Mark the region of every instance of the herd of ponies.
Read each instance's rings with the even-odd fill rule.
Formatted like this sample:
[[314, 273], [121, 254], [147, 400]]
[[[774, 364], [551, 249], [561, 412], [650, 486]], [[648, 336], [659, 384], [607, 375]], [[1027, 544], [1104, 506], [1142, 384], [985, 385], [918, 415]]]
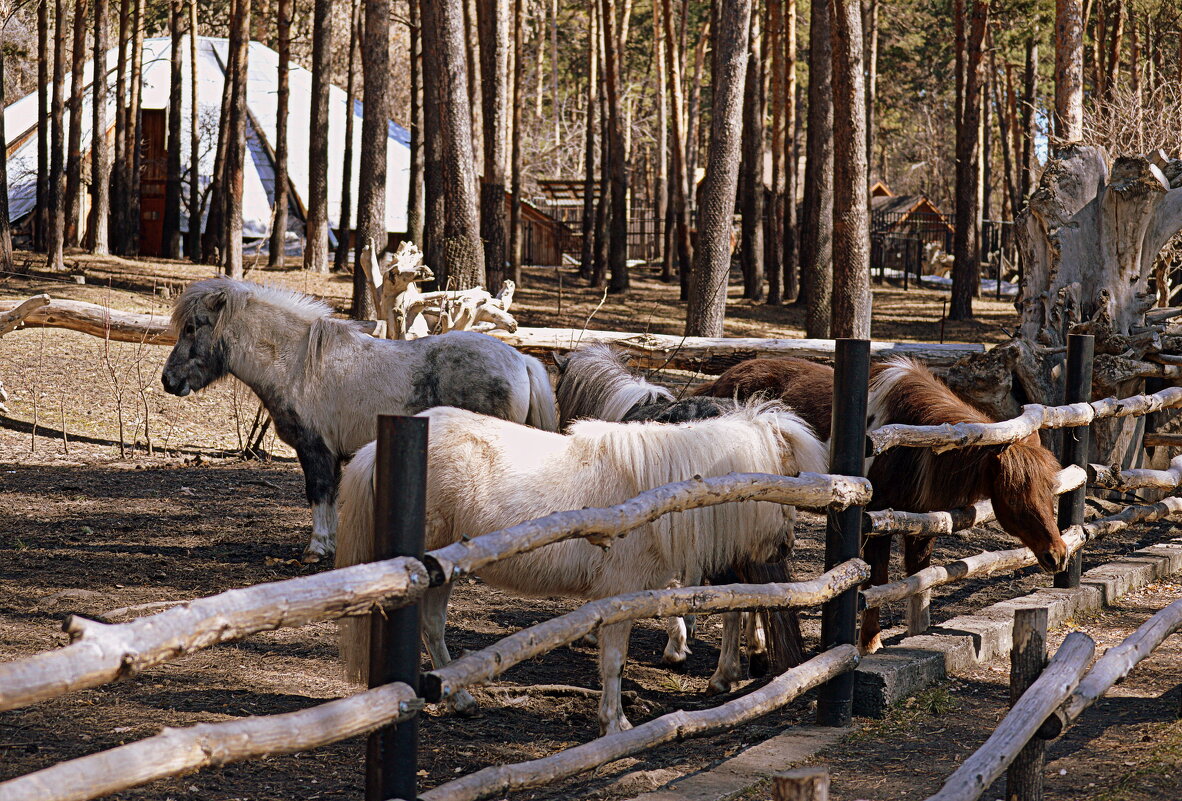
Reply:
[[[304, 474], [313, 523], [306, 562], [336, 556], [337, 567], [371, 561], [376, 419], [379, 414], [419, 414], [429, 418], [426, 549], [433, 549], [559, 511], [617, 504], [653, 487], [690, 478], [744, 472], [790, 475], [827, 470], [833, 384], [833, 368], [790, 357], [745, 360], [683, 399], [633, 373], [617, 351], [594, 344], [554, 358], [560, 374], [554, 388], [542, 362], [482, 333], [456, 332], [406, 341], [375, 339], [354, 322], [333, 317], [329, 305], [298, 292], [216, 277], [192, 284], [178, 299], [171, 318], [178, 340], [162, 371], [164, 389], [181, 397], [232, 374], [255, 391], [274, 421], [278, 437], [295, 449]], [[747, 501], [676, 513], [639, 527], [606, 551], [577, 538], [499, 562], [480, 571], [481, 580], [518, 595], [594, 599], [682, 583], [787, 580], [791, 564], [793, 507]], [[1031, 549], [1046, 572], [1061, 570], [1068, 555], [1055, 520], [1054, 486], [1059, 464], [1035, 435], [1011, 445], [972, 447], [941, 455], [917, 448], [896, 448], [866, 464], [875, 491], [869, 508], [921, 512], [952, 508], [991, 497], [1000, 527]], [[867, 425], [991, 422], [917, 361], [897, 357], [872, 366]], [[739, 652], [741, 633], [746, 630], [752, 671], [785, 669], [805, 658], [795, 612], [781, 611], [754, 617], [725, 613], [718, 664], [708, 683], [711, 691], [725, 692], [743, 678]], [[632, 624], [604, 625], [597, 636], [602, 687], [599, 715], [601, 733], [628, 729], [619, 688]], [[420, 604], [424, 644], [435, 668], [451, 660], [443, 634], [451, 583], [427, 591]], [[364, 680], [368, 662], [368, 622], [355, 617], [342, 622], [341, 655], [351, 679]], [[868, 538], [864, 551], [874, 585], [887, 582], [891, 537]], [[930, 564], [933, 539], [903, 537], [904, 566], [908, 575]], [[687, 620], [669, 620], [665, 662], [681, 663], [688, 652]], [[870, 652], [882, 644], [877, 608], [862, 617], [861, 645]], [[472, 712], [477, 702], [463, 691], [447, 700], [457, 712]]]

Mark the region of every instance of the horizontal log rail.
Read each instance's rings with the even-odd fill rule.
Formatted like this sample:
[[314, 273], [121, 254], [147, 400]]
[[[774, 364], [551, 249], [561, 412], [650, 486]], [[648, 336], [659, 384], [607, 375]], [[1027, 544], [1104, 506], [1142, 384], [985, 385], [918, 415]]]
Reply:
[[238, 589], [188, 602], [160, 613], [119, 624], [104, 624], [77, 616], [67, 618], [64, 628], [72, 636], [72, 645], [0, 664], [0, 712], [138, 674], [148, 668], [210, 646], [261, 632], [368, 612], [376, 604], [409, 603], [429, 586], [425, 567], [414, 559], [400, 558]]
[[1172, 490], [1182, 484], [1182, 454], [1171, 459], [1169, 468], [1164, 470], [1142, 469], [1120, 470], [1118, 465], [1107, 466], [1094, 464], [1088, 466], [1088, 483], [1095, 486], [1122, 491], [1129, 491], [1148, 488], [1166, 490]]
[[613, 539], [669, 513], [737, 501], [762, 501], [819, 509], [840, 509], [867, 503], [873, 491], [867, 479], [804, 472], [796, 477], [751, 473], [692, 479], [648, 490], [617, 506], [560, 512], [431, 551], [425, 558], [433, 586], [458, 579], [494, 562], [573, 537], [582, 537], [601, 547], [608, 547]]
[[[1037, 563], [1029, 548], [1023, 547], [1009, 550], [986, 552], [941, 565], [934, 565], [896, 582], [871, 587], [861, 592], [863, 608], [877, 607], [889, 602], [902, 600], [935, 587], [969, 578], [989, 576], [997, 573], [1017, 570]], [[1072, 553], [1092, 541], [1101, 539], [1137, 523], [1182, 517], [1182, 497], [1168, 497], [1155, 504], [1131, 506], [1114, 515], [1096, 520], [1064, 532], [1063, 537]]]
[[[892, 509], [866, 512], [863, 517], [863, 533], [870, 537], [898, 533], [919, 537], [929, 537], [944, 536], [985, 524], [996, 519], [991, 502], [987, 499], [970, 505], [947, 511], [939, 511], [922, 513], [897, 511]], [[1088, 478], [1083, 468], [1072, 465], [1059, 472], [1054, 493], [1060, 495], [1082, 486]]]
[[814, 606], [858, 585], [869, 577], [869, 566], [859, 558], [845, 562], [813, 580], [793, 583], [740, 584], [644, 591], [589, 602], [573, 612], [547, 620], [503, 638], [487, 648], [465, 655], [443, 667], [422, 676], [420, 690], [429, 701], [437, 701], [467, 687], [489, 681], [515, 665], [572, 642], [604, 625], [642, 618], [665, 617], [733, 610]]
[[1036, 733], [1042, 723], [1075, 690], [1095, 650], [1095, 642], [1083, 632], [1070, 632], [1040, 676], [1013, 706], [984, 744], [963, 762], [960, 767], [946, 780], [940, 791], [929, 797], [926, 801], [976, 801], [995, 781]]
[[1169, 433], [1147, 432], [1143, 438], [1143, 446], [1147, 448], [1152, 447], [1182, 447], [1182, 434], [1178, 433]]
[[761, 688], [742, 697], [706, 710], [672, 712], [629, 730], [603, 737], [544, 758], [516, 764], [488, 767], [420, 794], [421, 801], [473, 801], [559, 781], [629, 755], [642, 752], [664, 743], [680, 740], [722, 728], [733, 727], [778, 709], [812, 688], [856, 667], [859, 659], [857, 649], [850, 645], [841, 645], [819, 655], [777, 677]]
[[1182, 600], [1177, 600], [1155, 614], [1120, 644], [1109, 649], [1095, 664], [1064, 703], [1047, 719], [1037, 734], [1044, 739], [1056, 738], [1075, 722], [1082, 713], [1124, 678], [1170, 636], [1182, 628]]
[[308, 750], [373, 731], [379, 727], [404, 720], [424, 705], [407, 684], [395, 683], [295, 712], [202, 724], [184, 728], [164, 728], [160, 734], [119, 747], [53, 765], [42, 770], [0, 783], [0, 801], [83, 801], [136, 787], [156, 780], [241, 761]]
[[1109, 398], [1089, 403], [1079, 403], [1062, 406], [1025, 405], [1021, 415], [1009, 420], [993, 423], [964, 423], [923, 426], [891, 424], [867, 433], [867, 456], [877, 456], [894, 447], [928, 447], [939, 453], [953, 449], [983, 445], [999, 445], [1017, 442], [1039, 430], [1087, 425], [1098, 419], [1140, 416], [1170, 408], [1182, 407], [1182, 387], [1170, 387], [1151, 395], [1139, 395], [1121, 399]]

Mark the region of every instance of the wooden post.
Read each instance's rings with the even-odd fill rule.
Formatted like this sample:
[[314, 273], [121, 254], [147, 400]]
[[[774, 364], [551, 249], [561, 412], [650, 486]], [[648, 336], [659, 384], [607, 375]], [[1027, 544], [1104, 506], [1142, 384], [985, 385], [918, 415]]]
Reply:
[[[380, 415], [378, 419], [376, 486], [374, 505], [375, 561], [406, 555], [422, 560], [424, 547], [428, 425], [427, 418]], [[368, 739], [366, 769], [366, 801], [383, 801], [390, 798], [413, 799], [417, 797], [416, 777], [417, 767], [418, 719], [416, 714], [403, 722], [375, 731]], [[413, 688], [418, 688], [420, 654], [419, 605], [414, 604], [385, 612], [371, 613], [371, 644], [369, 682], [370, 688], [401, 681]]]
[[[1048, 621], [1048, 610], [1044, 607], [1016, 609], [1014, 617], [1010, 680], [1010, 706], [1014, 705], [1043, 671], [1047, 663], [1046, 640]], [[1043, 773], [1045, 757], [1045, 741], [1035, 736], [1020, 752], [1007, 770], [1005, 798], [1009, 801], [1041, 801], [1043, 794]]]
[[[866, 417], [869, 368], [870, 341], [861, 339], [838, 339], [835, 343], [835, 366], [830, 463], [830, 471], [842, 475], [862, 477], [865, 473]], [[861, 506], [851, 506], [841, 511], [829, 511], [827, 524], [825, 563], [828, 570], [843, 562], [861, 555]], [[851, 589], [822, 606], [821, 651], [843, 644], [855, 645], [857, 641], [857, 589]], [[818, 697], [817, 717], [819, 725], [844, 727], [851, 725], [854, 677], [851, 671], [828, 682], [822, 687]]]
[[[1094, 347], [1094, 335], [1069, 334], [1066, 370], [1066, 389], [1064, 403], [1069, 404], [1091, 401], [1092, 374]], [[1074, 465], [1086, 468], [1089, 453], [1090, 425], [1083, 425], [1064, 430], [1061, 464], [1065, 466]], [[1084, 522], [1086, 486], [1064, 494], [1059, 499], [1058, 524], [1061, 530]], [[1077, 551], [1069, 560], [1067, 568], [1054, 576], [1054, 586], [1061, 588], [1075, 588], [1079, 587], [1082, 565], [1082, 551]]]
[[790, 770], [773, 776], [773, 801], [828, 801], [829, 795], [830, 780], [828, 769], [823, 767], [806, 767]]

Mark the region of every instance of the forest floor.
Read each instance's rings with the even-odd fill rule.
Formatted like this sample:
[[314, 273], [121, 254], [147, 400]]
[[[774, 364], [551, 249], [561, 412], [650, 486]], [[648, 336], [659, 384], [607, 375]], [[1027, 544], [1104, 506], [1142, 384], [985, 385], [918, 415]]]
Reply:
[[[0, 424], [0, 660], [10, 660], [64, 645], [60, 622], [71, 612], [91, 616], [138, 604], [183, 600], [326, 569], [297, 562], [310, 530], [301, 474], [291, 449], [269, 437], [266, 462], [236, 457], [258, 406], [250, 391], [233, 379], [182, 400], [161, 392], [158, 375], [168, 349], [115, 343], [60, 329], [14, 331], [0, 340], [0, 374], [11, 397]], [[263, 634], [196, 653], [135, 678], [0, 715], [0, 780], [155, 734], [160, 728], [297, 710], [353, 692], [336, 664], [334, 623]], [[596, 699], [535, 692], [533, 685], [598, 686], [595, 652], [576, 645], [517, 666], [478, 696], [484, 711], [475, 719], [456, 719], [431, 706], [422, 718], [421, 786], [434, 786], [483, 766], [531, 759], [592, 738], [596, 732]], [[881, 721], [858, 720], [860, 730], [818, 759], [834, 768], [836, 799], [922, 799], [985, 737], [1004, 711], [1005, 678], [996, 665], [925, 694]], [[1053, 751], [1054, 769], [1068, 770], [1063, 781], [1051, 777], [1049, 798], [1129, 799], [1178, 798], [1182, 729], [1172, 721], [1182, 657], [1175, 638]], [[130, 799], [358, 798], [363, 784], [364, 739], [357, 738], [304, 754], [270, 758], [152, 784], [117, 796]], [[812, 720], [812, 701], [809, 696], [736, 731], [665, 746], [519, 798], [624, 798], [680, 774], [701, 770], [787, 727]], [[203, 266], [69, 256], [85, 285], [58, 275], [0, 276], [0, 297], [24, 297], [39, 291], [163, 316], [183, 284], [211, 273]], [[654, 621], [640, 623], [633, 638], [624, 686], [639, 699], [628, 711], [634, 724], [677, 708], [700, 708], [719, 702], [702, 695], [717, 654], [720, 619], [702, 619], [686, 672], [672, 673], [658, 663], [665, 634]], [[448, 622], [452, 653], [484, 647], [503, 635], [576, 607], [569, 599], [518, 599], [472, 579], [457, 588]], [[528, 270], [513, 311], [522, 325], [582, 325], [603, 295], [578, 286], [570, 271]], [[678, 332], [682, 323], [675, 288], [639, 276], [629, 297], [607, 297], [592, 319], [595, 328]], [[935, 290], [876, 289], [876, 338], [938, 340], [942, 293]], [[1049, 585], [1049, 578], [1030, 571], [938, 589], [932, 611], [937, 621]], [[1081, 625], [1110, 645], [1178, 594], [1177, 586], [1162, 584]], [[799, 311], [735, 301], [727, 311], [730, 334], [799, 335]], [[947, 341], [1000, 341], [1016, 320], [1011, 306], [988, 301], [976, 323], [947, 325]], [[251, 276], [324, 295], [339, 309], [348, 304], [349, 278], [288, 270]], [[802, 513], [793, 572], [801, 579], [821, 572], [824, 519]], [[1086, 552], [1085, 569], [1163, 538], [1168, 524], [1139, 526]], [[995, 528], [974, 537], [939, 543], [938, 561], [1011, 544]], [[817, 613], [804, 612], [805, 637], [814, 648], [820, 625]], [[898, 635], [904, 605], [884, 608], [884, 622]], [[1087, 721], [1113, 723], [1104, 732]]]

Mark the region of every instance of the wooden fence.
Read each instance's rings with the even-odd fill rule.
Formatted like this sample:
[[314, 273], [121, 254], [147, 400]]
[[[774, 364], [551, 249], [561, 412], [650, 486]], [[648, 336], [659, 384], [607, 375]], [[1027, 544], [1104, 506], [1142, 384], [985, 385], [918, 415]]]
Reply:
[[[857, 592], [869, 569], [857, 556], [859, 536], [898, 531], [925, 536], [951, 536], [993, 518], [989, 504], [919, 515], [888, 511], [862, 514], [873, 488], [859, 474], [863, 450], [880, 453], [894, 446], [952, 448], [1013, 442], [1039, 429], [1084, 426], [1097, 419], [1145, 414], [1182, 405], [1182, 387], [1151, 394], [1055, 407], [1028, 406], [1017, 419], [994, 424], [921, 427], [892, 426], [865, 433], [865, 403], [871, 344], [838, 341], [832, 464], [850, 475], [736, 475], [694, 479], [653, 489], [617, 506], [557, 513], [430, 552], [420, 559], [408, 556], [222, 593], [123, 624], [104, 624], [75, 617], [66, 623], [74, 641], [68, 647], [0, 665], [0, 710], [11, 709], [122, 678], [199, 649], [266, 630], [409, 606], [429, 587], [455, 580], [499, 560], [579, 536], [604, 547], [631, 529], [667, 513], [731, 502], [756, 500], [830, 511], [825, 574], [811, 581], [772, 585], [735, 585], [651, 591], [588, 603], [574, 612], [526, 629], [424, 676], [418, 688], [396, 682], [298, 712], [165, 731], [155, 737], [63, 763], [0, 784], [0, 801], [88, 799], [200, 768], [311, 748], [400, 722], [410, 723], [423, 703], [490, 680], [513, 665], [570, 642], [608, 622], [700, 612], [824, 604], [821, 653], [750, 694], [708, 710], [671, 713], [633, 728], [527, 763], [487, 768], [427, 791], [420, 797], [434, 801], [477, 799], [556, 781], [671, 740], [741, 723], [779, 707], [813, 687], [823, 687], [817, 709], [821, 721], [836, 726], [849, 719], [856, 651], [856, 609], [921, 596], [942, 583], [1033, 565], [1035, 557], [1025, 548], [988, 553], [929, 568], [902, 581]], [[1002, 757], [990, 738], [987, 768], [975, 769], [978, 785], [1052, 717], [1065, 726], [1144, 655], [1147, 644], [1177, 628], [1182, 611], [1177, 603], [1146, 634], [1111, 659], [1091, 683], [1075, 674], [1087, 645], [1073, 636], [1008, 717], [1023, 722], [1004, 729]], [[1066, 528], [1064, 535], [1072, 551], [1138, 522], [1182, 516], [1182, 497], [1128, 507], [1119, 514]], [[1163, 471], [1123, 471], [1091, 465], [1092, 484], [1106, 488], [1176, 488], [1182, 475], [1182, 458]], [[1077, 463], [1062, 470], [1057, 489], [1062, 493], [1079, 492], [1090, 473]]]

